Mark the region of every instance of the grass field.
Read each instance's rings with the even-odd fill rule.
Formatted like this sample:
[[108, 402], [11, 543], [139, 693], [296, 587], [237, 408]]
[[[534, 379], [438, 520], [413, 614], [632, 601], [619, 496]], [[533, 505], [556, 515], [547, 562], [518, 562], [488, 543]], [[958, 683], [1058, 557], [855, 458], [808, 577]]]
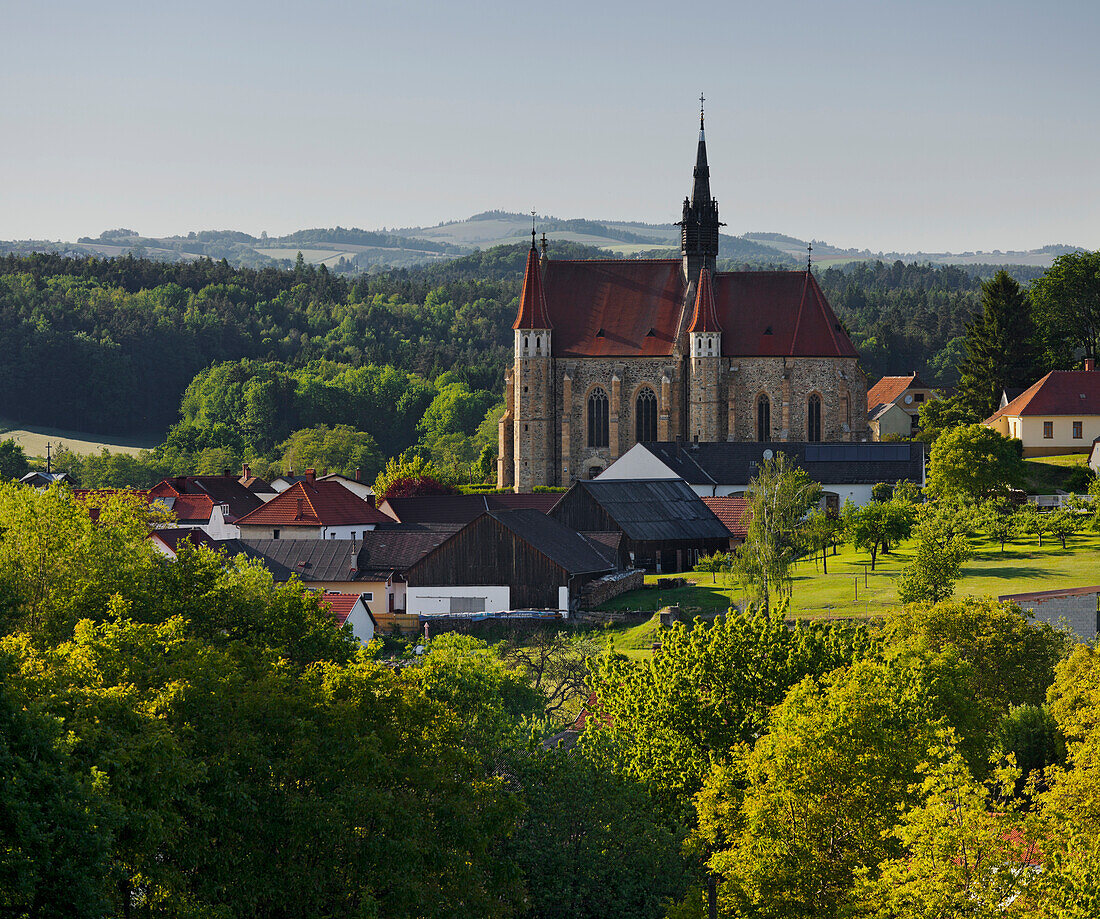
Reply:
[[0, 440], [12, 439], [23, 447], [27, 456], [45, 456], [47, 443], [52, 444], [55, 449], [62, 444], [73, 452], [82, 455], [99, 453], [104, 447], [114, 453], [127, 453], [136, 456], [141, 450], [153, 448], [160, 441], [156, 435], [145, 437], [113, 437], [45, 427], [27, 427], [10, 431], [0, 421]]
[[1057, 490], [1084, 492], [1090, 471], [1087, 466], [1088, 455], [1081, 453], [1032, 458], [1025, 461], [1027, 469], [1027, 491], [1032, 494], [1052, 494]]
[[[1100, 534], [1086, 533], [1072, 538], [1064, 551], [1056, 540], [1045, 539], [1041, 549], [1033, 538], [1010, 543], [1002, 556], [998, 543], [983, 539], [974, 540], [975, 557], [963, 566], [963, 575], [956, 587], [956, 595], [998, 595], [1100, 584]], [[914, 546], [908, 542], [885, 556], [880, 555], [874, 572], [869, 571], [869, 555], [845, 546], [828, 559], [828, 575], [820, 571], [820, 562], [802, 561], [795, 568], [791, 607], [792, 614], [805, 617], [850, 618], [882, 615], [897, 606], [896, 578], [902, 567], [911, 560]], [[687, 612], [696, 609], [711, 609], [728, 605], [731, 598], [740, 605], [748, 598], [735, 581], [719, 576], [715, 585], [710, 574], [686, 573], [692, 585], [674, 590], [643, 589], [625, 594], [606, 604], [604, 609], [651, 609], [677, 604]], [[655, 583], [656, 577], [647, 577], [647, 583]]]

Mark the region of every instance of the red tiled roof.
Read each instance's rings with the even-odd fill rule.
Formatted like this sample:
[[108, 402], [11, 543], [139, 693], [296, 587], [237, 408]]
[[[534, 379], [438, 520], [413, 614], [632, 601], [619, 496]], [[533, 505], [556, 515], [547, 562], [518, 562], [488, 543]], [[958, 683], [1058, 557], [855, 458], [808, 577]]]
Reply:
[[179, 522], [209, 522], [212, 513], [214, 502], [209, 496], [184, 494], [176, 496], [171, 502], [171, 511]]
[[[543, 278], [549, 320], [555, 329], [554, 353], [560, 356], [665, 356], [671, 354], [685, 314], [685, 284], [680, 259], [661, 260], [549, 261]], [[715, 273], [711, 278], [716, 324], [723, 330], [722, 356], [858, 356], [811, 273], [792, 271]]]
[[685, 287], [680, 260], [599, 260], [583, 261], [551, 260], [546, 267], [544, 281], [549, 317], [555, 327], [553, 350], [556, 356], [663, 356], [671, 353], [679, 330], [684, 305]]
[[1052, 371], [987, 419], [986, 424], [1006, 415], [1014, 416], [1071, 415], [1075, 416], [1100, 415], [1100, 371]]
[[281, 527], [298, 526], [310, 527], [393, 523], [394, 520], [335, 481], [316, 481], [312, 483], [300, 481], [239, 520], [238, 525], [277, 526]]
[[735, 497], [703, 497], [702, 500], [735, 537], [744, 538], [747, 534], [747, 528], [752, 518], [750, 503], [747, 499]]
[[338, 625], [343, 626], [361, 595], [332, 592], [326, 591], [319, 601], [319, 606], [328, 608], [332, 613]]
[[700, 276], [692, 321], [688, 332], [722, 332], [715, 311], [711, 278], [709, 270], [705, 268], [700, 271]]
[[552, 329], [547, 312], [539, 258], [533, 245], [527, 259], [519, 312], [512, 329]]
[[928, 388], [916, 373], [904, 376], [884, 376], [872, 387], [868, 391], [867, 398], [869, 411], [878, 406], [896, 402], [906, 390], [912, 387], [917, 388]]

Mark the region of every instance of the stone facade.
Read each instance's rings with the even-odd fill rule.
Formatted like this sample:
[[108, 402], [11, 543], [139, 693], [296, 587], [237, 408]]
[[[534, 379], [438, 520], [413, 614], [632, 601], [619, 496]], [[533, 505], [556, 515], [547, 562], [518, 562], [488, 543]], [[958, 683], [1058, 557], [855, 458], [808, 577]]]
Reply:
[[[637, 401], [643, 388], [652, 388], [658, 403], [657, 440], [809, 441], [808, 405], [811, 394], [821, 399], [821, 441], [866, 441], [866, 379], [855, 358], [694, 357], [687, 361], [676, 355], [665, 358], [518, 358], [506, 377], [506, 411], [500, 422], [498, 484], [528, 493], [535, 485], [567, 486], [579, 479], [592, 478], [637, 443]], [[588, 399], [598, 386], [608, 397], [608, 446], [589, 446]], [[769, 401], [770, 431], [767, 437], [757, 437], [757, 407], [762, 396]]]

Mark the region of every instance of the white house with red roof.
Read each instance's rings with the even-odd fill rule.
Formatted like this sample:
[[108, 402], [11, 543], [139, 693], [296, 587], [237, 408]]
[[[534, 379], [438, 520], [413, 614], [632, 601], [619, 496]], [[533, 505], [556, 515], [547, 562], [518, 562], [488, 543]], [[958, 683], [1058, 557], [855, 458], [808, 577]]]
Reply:
[[319, 601], [320, 608], [330, 610], [338, 627], [342, 627], [349, 623], [355, 636], [363, 645], [369, 643], [375, 636], [377, 629], [377, 623], [362, 595], [325, 591]]
[[357, 539], [380, 524], [394, 524], [395, 520], [377, 509], [370, 501], [364, 500], [337, 482], [319, 480], [309, 471], [305, 479], [294, 484], [237, 521], [241, 539]]
[[1091, 452], [1094, 442], [1100, 435], [1100, 372], [1096, 371], [1095, 360], [1085, 360], [1085, 371], [1052, 371], [989, 417], [982, 423], [1006, 436], [1022, 440], [1024, 457]]

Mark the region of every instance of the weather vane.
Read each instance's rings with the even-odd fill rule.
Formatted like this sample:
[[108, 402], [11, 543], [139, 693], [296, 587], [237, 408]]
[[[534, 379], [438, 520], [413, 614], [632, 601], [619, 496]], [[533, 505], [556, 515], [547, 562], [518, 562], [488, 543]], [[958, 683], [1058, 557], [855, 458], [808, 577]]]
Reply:
[[705, 100], [703, 93], [701, 93], [699, 98], [700, 102], [700, 120], [702, 126], [704, 114], [704, 109], [703, 105]]
[[536, 242], [535, 244], [536, 234], [535, 224], [536, 218], [536, 211], [532, 209], [531, 213], [532, 219], [532, 228], [531, 232], [532, 240], [532, 249], [536, 248]]
[[811, 271], [812, 261], [812, 254], [813, 246], [812, 248], [812, 241], [807, 247], [808, 254], [807, 263], [807, 271]]

